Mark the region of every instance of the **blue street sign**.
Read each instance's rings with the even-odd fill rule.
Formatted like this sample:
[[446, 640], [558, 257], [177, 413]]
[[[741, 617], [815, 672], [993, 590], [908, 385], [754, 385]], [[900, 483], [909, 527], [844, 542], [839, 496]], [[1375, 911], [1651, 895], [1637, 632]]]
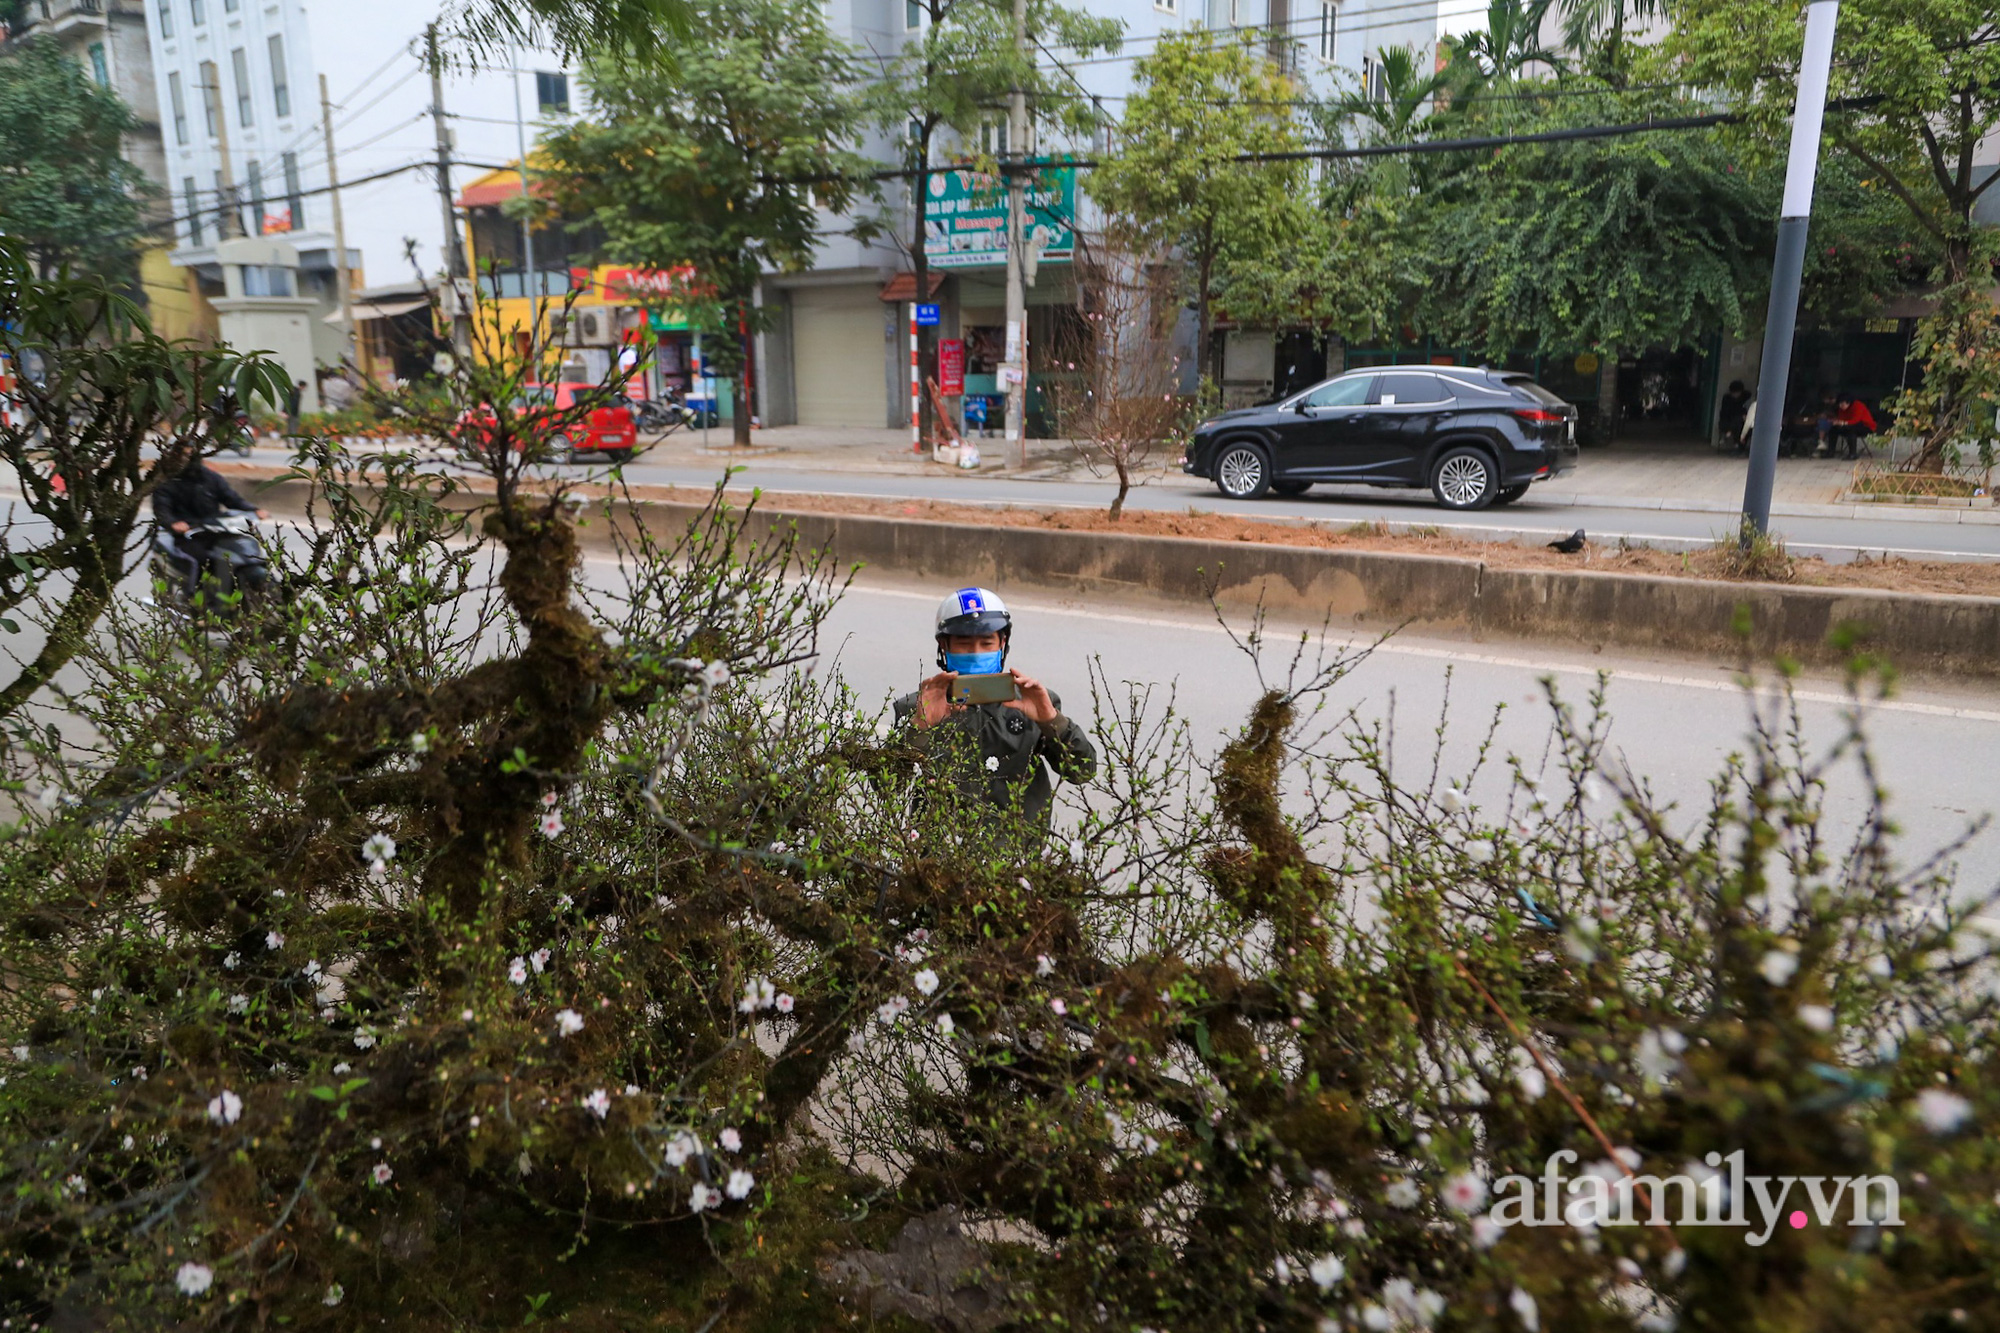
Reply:
[[940, 322], [940, 306], [933, 303], [918, 303], [916, 307], [915, 322], [921, 326], [937, 326]]

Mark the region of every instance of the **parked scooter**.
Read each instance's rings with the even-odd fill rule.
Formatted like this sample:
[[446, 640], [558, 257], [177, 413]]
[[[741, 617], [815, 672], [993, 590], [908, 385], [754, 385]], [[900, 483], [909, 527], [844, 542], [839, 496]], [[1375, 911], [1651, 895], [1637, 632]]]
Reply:
[[669, 396], [663, 399], [638, 400], [631, 404], [637, 429], [644, 433], [664, 435], [678, 429], [691, 429], [700, 426], [698, 414], [669, 390]]

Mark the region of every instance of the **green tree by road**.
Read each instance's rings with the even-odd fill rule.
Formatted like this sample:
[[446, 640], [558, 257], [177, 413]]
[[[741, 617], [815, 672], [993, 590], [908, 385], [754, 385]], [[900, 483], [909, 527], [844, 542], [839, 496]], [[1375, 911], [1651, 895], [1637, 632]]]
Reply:
[[818, 207], [842, 212], [860, 196], [872, 165], [853, 151], [864, 119], [852, 56], [826, 29], [816, 5], [804, 0], [705, 0], [695, 6], [697, 37], [669, 38], [657, 59], [606, 57], [588, 71], [592, 117], [568, 125], [545, 143], [554, 195], [565, 215], [588, 219], [603, 229], [609, 258], [658, 269], [692, 266], [700, 285], [692, 315], [706, 334], [705, 351], [736, 388], [735, 443], [749, 444], [750, 408], [744, 392], [749, 345], [764, 316], [752, 299], [760, 273], [801, 269], [810, 263], [818, 233]]
[[1274, 257], [1274, 247], [1295, 247], [1293, 225], [1306, 178], [1302, 161], [1243, 162], [1244, 154], [1296, 152], [1304, 146], [1296, 117], [1297, 85], [1258, 49], [1254, 39], [1192, 30], [1165, 36], [1134, 66], [1137, 91], [1128, 102], [1115, 150], [1090, 177], [1087, 189], [1109, 211], [1129, 219], [1140, 235], [1156, 245], [1178, 247], [1184, 256], [1196, 311], [1199, 355], [1206, 365], [1220, 270], [1233, 260], [1253, 267]]
[[147, 181], [122, 155], [122, 136], [138, 128], [130, 109], [112, 92], [100, 88], [50, 41], [26, 40], [0, 53], [0, 231], [23, 245], [37, 272], [46, 277], [65, 265], [111, 277], [129, 273]]

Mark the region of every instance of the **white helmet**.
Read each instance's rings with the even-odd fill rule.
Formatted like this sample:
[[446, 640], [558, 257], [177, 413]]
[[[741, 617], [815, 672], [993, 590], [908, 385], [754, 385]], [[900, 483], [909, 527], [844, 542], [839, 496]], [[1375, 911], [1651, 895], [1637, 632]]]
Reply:
[[938, 606], [935, 618], [935, 633], [939, 636], [955, 635], [964, 636], [992, 633], [1010, 636], [1011, 617], [1002, 599], [995, 593], [983, 587], [966, 587], [946, 596]]

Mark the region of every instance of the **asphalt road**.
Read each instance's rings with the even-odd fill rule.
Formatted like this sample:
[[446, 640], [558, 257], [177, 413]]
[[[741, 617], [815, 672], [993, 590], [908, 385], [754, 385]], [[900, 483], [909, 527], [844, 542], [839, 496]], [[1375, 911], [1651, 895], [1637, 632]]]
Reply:
[[[1454, 514], [1437, 508], [1426, 493], [1386, 491], [1372, 488], [1316, 489], [1297, 499], [1271, 497], [1255, 502], [1231, 501], [1198, 479], [1175, 477], [1136, 488], [1126, 503], [1135, 508], [1183, 511], [1189, 507], [1248, 516], [1307, 518], [1340, 524], [1376, 520], [1462, 530], [1469, 536], [1555, 537], [1581, 527], [1595, 539], [1612, 543], [1619, 538], [1676, 549], [1705, 545], [1734, 530], [1735, 516], [1716, 512], [1537, 503], [1532, 492], [1517, 504], [1476, 514]], [[953, 474], [941, 468], [936, 476], [802, 471], [762, 461], [743, 463], [736, 484], [760, 487], [775, 495], [791, 493], [1105, 507], [1114, 493], [1110, 482], [1069, 482]], [[1818, 554], [1839, 562], [1860, 553], [1892, 552], [1914, 559], [2000, 559], [2000, 524], [1966, 524], [1878, 517], [1780, 517], [1771, 525], [1799, 554]], [[634, 484], [713, 485], [727, 465], [722, 459], [708, 465], [651, 464], [642, 459], [624, 470]], [[569, 476], [602, 469], [568, 468]]]
[[[1703, 806], [1708, 784], [1730, 752], [1743, 750], [1752, 706], [1731, 670], [1694, 662], [1593, 655], [1527, 645], [1476, 645], [1405, 636], [1380, 647], [1332, 691], [1330, 703], [1388, 726], [1403, 781], [1421, 784], [1428, 773], [1433, 739], [1443, 715], [1442, 772], [1449, 776], [1469, 771], [1493, 710], [1504, 706], [1496, 747], [1539, 769], [1550, 735], [1550, 716], [1541, 681], [1552, 675], [1564, 697], [1581, 707], [1601, 670], [1610, 672], [1611, 751], [1663, 799], [1680, 802], [1690, 821]], [[1090, 660], [1097, 658], [1107, 679], [1173, 687], [1174, 704], [1210, 753], [1243, 718], [1259, 691], [1252, 665], [1209, 616], [1169, 612], [1129, 613], [1099, 602], [1031, 596], [1013, 600], [1017, 624], [1013, 665], [1051, 685], [1074, 716], [1090, 713]], [[1901, 862], [1914, 866], [2000, 805], [2000, 690], [1969, 688], [1911, 691], [1864, 709], [1874, 755], [1902, 834]], [[912, 689], [931, 666], [930, 619], [942, 589], [877, 578], [857, 587], [834, 612], [821, 647], [869, 704]], [[1843, 733], [1848, 700], [1838, 681], [1807, 677], [1798, 695], [1805, 736], [1821, 748]], [[1827, 801], [1828, 819], [1844, 845], [1861, 826], [1867, 786], [1851, 760], [1835, 769]], [[1962, 892], [1985, 891], [2000, 883], [2000, 831], [1979, 835], [1960, 857]], [[1491, 802], [1506, 786], [1502, 772], [1491, 763], [1472, 795]]]

